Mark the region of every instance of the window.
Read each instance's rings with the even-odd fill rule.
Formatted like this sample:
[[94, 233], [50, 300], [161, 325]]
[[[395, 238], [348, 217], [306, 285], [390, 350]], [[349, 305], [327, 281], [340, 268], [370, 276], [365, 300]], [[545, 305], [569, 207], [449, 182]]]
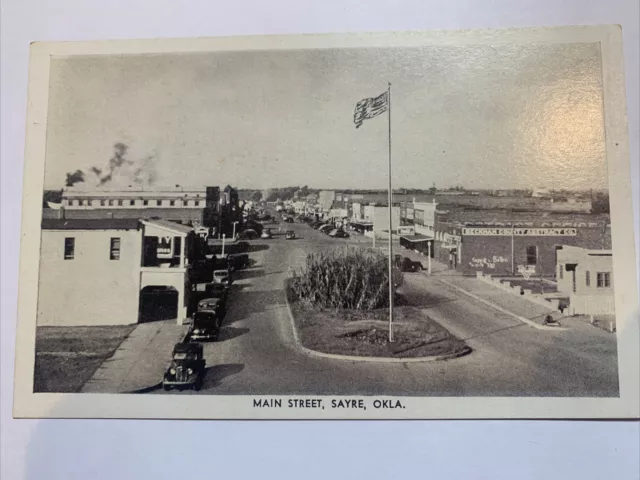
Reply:
[[187, 200], [183, 200], [182, 203], [183, 206], [188, 206], [188, 202]]
[[75, 238], [73, 237], [66, 237], [64, 241], [64, 259], [67, 260], [74, 259], [75, 249]]
[[170, 206], [175, 206], [175, 200], [170, 200]]
[[84, 200], [80, 200], [79, 203], [80, 206], [84, 206]]
[[113, 260], [119, 260], [120, 258], [120, 237], [112, 237], [110, 240], [110, 259]]
[[610, 272], [598, 272], [597, 275], [597, 287], [600, 288], [608, 288], [611, 286], [610, 281]]
[[118, 200], [118, 206], [123, 206], [123, 200]]
[[148, 206], [149, 203], [148, 200], [143, 200], [143, 204], [144, 206]]
[[135, 200], [130, 200], [129, 203], [130, 206], [134, 206], [135, 204]]
[[105, 200], [100, 200], [100, 206], [105, 206]]
[[195, 206], [199, 206], [200, 205], [200, 201], [198, 200], [195, 201]]
[[537, 246], [528, 246], [526, 249], [527, 265], [536, 265], [537, 263]]
[[108, 203], [109, 206], [113, 206], [113, 200], [109, 200]]
[[565, 265], [561, 264], [559, 266], [559, 278], [562, 279], [564, 278], [564, 266]]
[[590, 287], [590, 271], [586, 271], [585, 274], [586, 287]]

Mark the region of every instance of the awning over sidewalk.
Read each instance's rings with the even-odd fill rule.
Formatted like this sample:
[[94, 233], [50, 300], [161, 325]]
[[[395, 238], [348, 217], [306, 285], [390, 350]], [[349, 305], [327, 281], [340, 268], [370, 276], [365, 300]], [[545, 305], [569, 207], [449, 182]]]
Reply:
[[430, 241], [434, 240], [433, 238], [425, 235], [419, 234], [415, 234], [413, 235], [402, 235], [400, 238], [408, 241], [413, 243], [420, 242]]

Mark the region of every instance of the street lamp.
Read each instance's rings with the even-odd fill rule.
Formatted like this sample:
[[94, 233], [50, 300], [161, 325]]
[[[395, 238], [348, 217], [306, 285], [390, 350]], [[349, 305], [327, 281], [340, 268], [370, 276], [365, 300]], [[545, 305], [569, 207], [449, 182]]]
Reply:
[[226, 236], [223, 232], [222, 237], [222, 257], [224, 257], [225, 247], [225, 238]]
[[238, 222], [240, 221], [234, 221], [233, 224], [233, 233], [232, 237], [235, 241], [236, 235], [236, 224], [240, 223]]

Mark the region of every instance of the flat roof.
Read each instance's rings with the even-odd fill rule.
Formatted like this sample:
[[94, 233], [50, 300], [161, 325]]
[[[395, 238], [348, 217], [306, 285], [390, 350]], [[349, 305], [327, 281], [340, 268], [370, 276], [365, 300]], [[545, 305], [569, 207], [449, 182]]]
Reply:
[[110, 218], [92, 219], [66, 219], [42, 218], [41, 228], [45, 230], [134, 230], [140, 229], [140, 221], [137, 219], [114, 219]]

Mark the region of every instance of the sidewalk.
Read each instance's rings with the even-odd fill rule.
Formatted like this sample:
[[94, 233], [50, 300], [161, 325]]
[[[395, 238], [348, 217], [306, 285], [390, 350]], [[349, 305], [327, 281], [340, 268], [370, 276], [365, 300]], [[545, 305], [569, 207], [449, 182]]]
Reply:
[[550, 308], [546, 308], [502, 290], [494, 286], [479, 280], [474, 277], [467, 277], [457, 276], [451, 277], [441, 276], [441, 280], [464, 290], [482, 299], [498, 306], [514, 314], [536, 322], [540, 324], [547, 315], [552, 315], [556, 319], [559, 313]]
[[167, 320], [140, 324], [135, 329], [122, 343], [111, 358], [107, 359], [96, 371], [82, 389], [82, 393], [119, 393], [128, 392], [153, 386], [162, 381], [164, 370], [170, 362], [173, 345], [179, 342], [187, 332], [189, 325], [177, 325], [175, 320]]

